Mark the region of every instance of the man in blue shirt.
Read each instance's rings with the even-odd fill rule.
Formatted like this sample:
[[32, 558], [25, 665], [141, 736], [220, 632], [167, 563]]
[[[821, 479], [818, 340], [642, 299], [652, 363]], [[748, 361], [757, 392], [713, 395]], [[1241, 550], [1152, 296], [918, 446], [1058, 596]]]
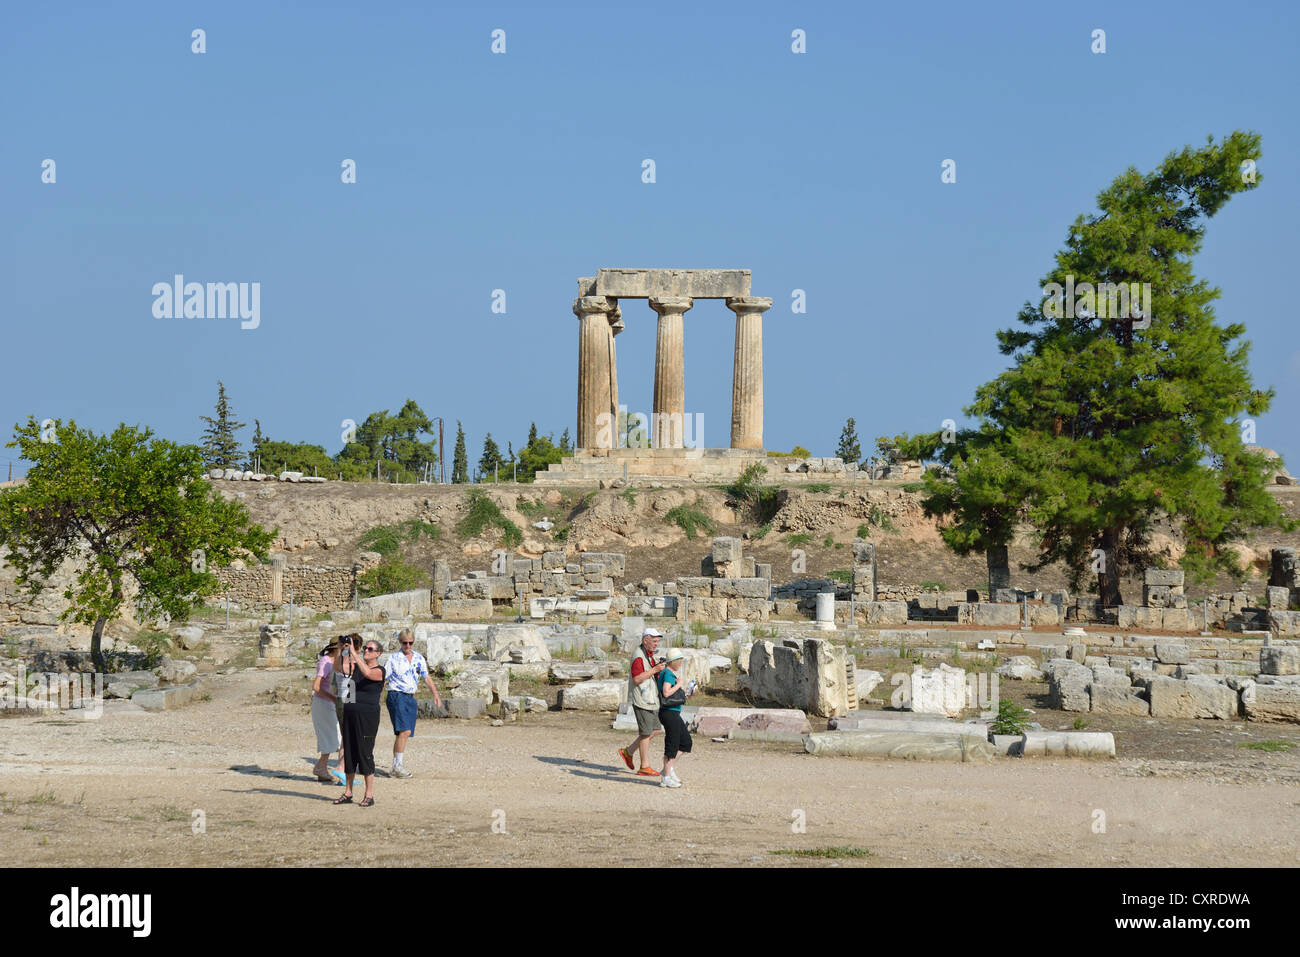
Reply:
[[421, 653], [413, 649], [414, 636], [411, 629], [405, 628], [398, 635], [400, 650], [390, 655], [385, 666], [385, 675], [387, 691], [387, 706], [395, 736], [393, 751], [392, 777], [408, 778], [413, 775], [404, 765], [404, 753], [407, 741], [414, 733], [417, 716], [415, 696], [420, 679], [424, 681], [432, 693], [435, 706], [442, 708], [442, 700], [436, 687], [430, 676], [425, 659]]

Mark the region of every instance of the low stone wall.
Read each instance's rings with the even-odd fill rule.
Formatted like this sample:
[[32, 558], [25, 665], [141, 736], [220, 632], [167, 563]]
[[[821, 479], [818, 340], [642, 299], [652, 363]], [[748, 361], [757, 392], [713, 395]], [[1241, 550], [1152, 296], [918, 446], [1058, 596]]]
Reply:
[[228, 594], [230, 600], [244, 609], [266, 611], [291, 602], [322, 611], [341, 610], [354, 605], [357, 578], [377, 562], [368, 557], [351, 566], [291, 566], [274, 560], [271, 564], [248, 568], [230, 567], [213, 569], [214, 573], [223, 585], [217, 600], [223, 601]]

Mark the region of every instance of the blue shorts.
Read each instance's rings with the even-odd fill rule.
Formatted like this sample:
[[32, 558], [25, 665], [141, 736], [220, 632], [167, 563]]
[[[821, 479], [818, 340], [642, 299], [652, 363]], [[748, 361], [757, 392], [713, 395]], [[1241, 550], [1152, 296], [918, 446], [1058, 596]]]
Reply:
[[414, 736], [418, 710], [415, 697], [408, 693], [389, 691], [386, 698], [388, 711], [395, 735], [408, 730]]

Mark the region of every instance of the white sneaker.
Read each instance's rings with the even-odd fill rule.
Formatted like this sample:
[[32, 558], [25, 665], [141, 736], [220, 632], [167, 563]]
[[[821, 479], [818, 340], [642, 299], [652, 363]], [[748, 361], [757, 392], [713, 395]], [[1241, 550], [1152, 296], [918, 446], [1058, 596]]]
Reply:
[[671, 774], [671, 778], [677, 786], [681, 787], [683, 782], [681, 782], [677, 775], [675, 769]]
[[671, 776], [663, 776], [661, 779], [660, 786], [666, 788], [680, 788], [682, 785]]
[[412, 772], [406, 769], [404, 765], [396, 765], [391, 772], [393, 778], [409, 778], [413, 776]]

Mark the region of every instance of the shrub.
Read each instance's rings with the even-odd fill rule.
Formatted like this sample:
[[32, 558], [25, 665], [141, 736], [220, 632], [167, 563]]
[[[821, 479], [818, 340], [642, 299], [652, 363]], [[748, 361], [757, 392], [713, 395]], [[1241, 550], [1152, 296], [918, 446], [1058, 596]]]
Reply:
[[715, 530], [712, 522], [706, 514], [694, 505], [679, 505], [665, 513], [664, 520], [670, 524], [675, 524], [682, 529], [688, 539], [695, 539], [697, 529], [703, 529], [708, 535], [713, 535]]
[[380, 525], [370, 528], [359, 538], [358, 543], [362, 549], [374, 551], [386, 556], [395, 554], [403, 541], [416, 542], [422, 535], [436, 541], [440, 540], [440, 530], [437, 526], [418, 519], [409, 519], [397, 525]]
[[358, 579], [358, 590], [362, 595], [367, 596], [414, 590], [422, 587], [427, 583], [423, 571], [419, 568], [403, 561], [395, 556], [387, 556], [375, 567], [362, 574]]
[[1029, 712], [1015, 704], [1009, 699], [1000, 699], [998, 713], [989, 727], [993, 734], [1006, 735], [1012, 735], [1023, 734], [1029, 725], [1027, 719]]
[[470, 538], [480, 536], [486, 529], [494, 527], [501, 531], [506, 545], [513, 547], [518, 546], [522, 541], [522, 533], [517, 525], [505, 517], [497, 504], [481, 491], [475, 490], [470, 493], [469, 499], [470, 505], [466, 514], [457, 525], [457, 530], [462, 537]]
[[805, 488], [808, 492], [819, 493], [829, 493], [831, 490], [831, 486], [827, 483], [810, 483], [805, 486]]
[[800, 533], [796, 534], [792, 534], [786, 537], [787, 543], [792, 546], [800, 546], [810, 543], [812, 539], [811, 535], [806, 533]]

